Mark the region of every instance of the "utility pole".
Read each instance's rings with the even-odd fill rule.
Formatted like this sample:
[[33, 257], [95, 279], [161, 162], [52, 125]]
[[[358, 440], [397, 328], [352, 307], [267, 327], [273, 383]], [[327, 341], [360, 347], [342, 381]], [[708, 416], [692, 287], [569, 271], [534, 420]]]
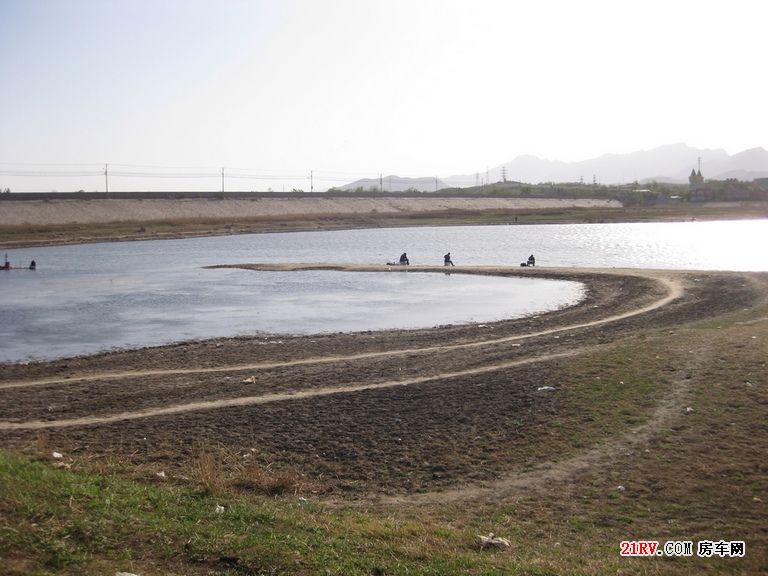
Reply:
[[224, 167], [222, 167], [221, 170], [221, 174], [222, 186], [221, 190], [222, 194], [223, 194], [225, 190], [224, 181]]
[[105, 167], [104, 171], [105, 177], [105, 191], [108, 195], [109, 191], [108, 182], [108, 164], [105, 163]]
[[310, 174], [310, 191], [313, 192], [313, 172], [311, 169]]
[[380, 193], [384, 192], [383, 191], [383, 176], [380, 172]]
[[435, 192], [439, 191], [438, 190], [438, 177], [435, 177]]

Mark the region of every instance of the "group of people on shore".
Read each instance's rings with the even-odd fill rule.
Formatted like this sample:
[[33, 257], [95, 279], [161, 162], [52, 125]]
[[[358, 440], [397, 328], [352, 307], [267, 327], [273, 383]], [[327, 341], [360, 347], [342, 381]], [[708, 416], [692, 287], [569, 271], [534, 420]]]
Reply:
[[[410, 263], [407, 253], [403, 252], [401, 255], [397, 264], [402, 265], [409, 265]], [[454, 266], [453, 261], [452, 263], [450, 252], [444, 255], [444, 266]], [[388, 261], [387, 265], [394, 265], [396, 264]]]
[[[410, 263], [409, 259], [406, 252], [401, 254], [398, 263], [388, 262], [387, 265], [409, 265]], [[444, 266], [454, 266], [454, 263], [452, 262], [451, 253], [449, 252], [444, 255]], [[533, 254], [531, 254], [526, 262], [521, 263], [521, 266], [535, 266], [535, 258]]]

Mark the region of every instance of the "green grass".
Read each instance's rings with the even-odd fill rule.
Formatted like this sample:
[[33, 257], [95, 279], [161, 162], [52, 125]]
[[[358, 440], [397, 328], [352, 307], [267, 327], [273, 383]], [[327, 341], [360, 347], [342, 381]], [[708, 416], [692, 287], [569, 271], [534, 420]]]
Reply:
[[[242, 497], [232, 494], [216, 498], [194, 487], [147, 484], [122, 478], [54, 468], [48, 463], [0, 452], [0, 490], [2, 494], [0, 536], [4, 574], [89, 574], [94, 568], [133, 571], [143, 574], [198, 573], [229, 574], [369, 574], [377, 568], [388, 574], [491, 574], [504, 573], [532, 573], [517, 565], [511, 554], [477, 550], [475, 533], [353, 510], [337, 511], [291, 499], [272, 500]], [[216, 505], [224, 505], [224, 513], [216, 513]]]

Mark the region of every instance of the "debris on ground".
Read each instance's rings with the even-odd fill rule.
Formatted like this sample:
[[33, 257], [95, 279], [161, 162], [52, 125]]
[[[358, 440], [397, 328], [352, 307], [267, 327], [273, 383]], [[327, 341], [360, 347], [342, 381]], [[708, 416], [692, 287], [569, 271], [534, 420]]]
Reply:
[[551, 391], [555, 390], [555, 388], [551, 386], [542, 386], [537, 388], [537, 391]]
[[494, 536], [496, 535], [490, 532], [487, 536], [481, 535], [478, 536], [480, 543], [480, 548], [484, 549], [487, 547], [493, 547], [501, 549], [505, 549], [511, 547], [511, 544], [509, 540], [500, 537]]
[[63, 454], [54, 451], [53, 453], [52, 451], [52, 458], [58, 460], [63, 458]]

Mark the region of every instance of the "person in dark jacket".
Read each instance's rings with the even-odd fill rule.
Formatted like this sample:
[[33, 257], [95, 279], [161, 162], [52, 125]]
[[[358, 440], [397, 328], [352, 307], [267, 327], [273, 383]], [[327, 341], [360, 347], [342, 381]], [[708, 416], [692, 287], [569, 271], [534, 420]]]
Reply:
[[407, 253], [404, 252], [400, 257], [399, 263], [401, 264], [399, 265], [409, 265], [409, 260], [407, 256]]

